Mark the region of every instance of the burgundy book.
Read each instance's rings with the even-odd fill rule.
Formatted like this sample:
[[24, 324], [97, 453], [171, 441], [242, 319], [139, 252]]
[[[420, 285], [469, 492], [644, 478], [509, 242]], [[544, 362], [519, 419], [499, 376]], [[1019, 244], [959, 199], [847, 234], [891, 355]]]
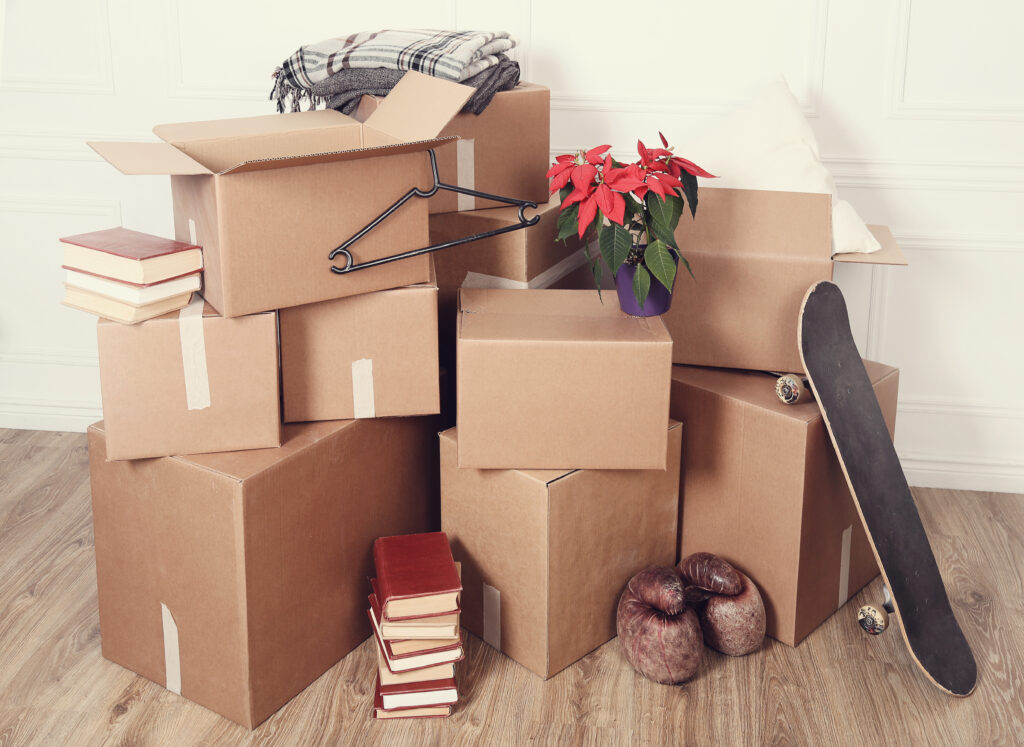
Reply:
[[378, 677], [378, 685], [382, 701], [382, 707], [387, 710], [419, 707], [442, 706], [453, 704], [458, 700], [456, 681], [452, 678], [395, 685], [381, 685]]
[[383, 620], [398, 620], [456, 613], [459, 607], [459, 596], [462, 589], [461, 581], [453, 559], [446, 534], [442, 532], [404, 535], [378, 538], [374, 543], [373, 551], [377, 574], [375, 591], [381, 603]]
[[433, 615], [425, 617], [407, 618], [400, 620], [388, 620], [382, 617], [380, 605], [375, 594], [370, 594], [368, 599], [383, 640], [390, 640], [403, 641], [413, 639], [419, 640], [428, 639], [456, 639], [459, 634], [459, 612], [442, 615]]
[[383, 655], [385, 665], [390, 672], [397, 674], [412, 671], [446, 663], [455, 663], [462, 660], [464, 656], [461, 637], [454, 639], [454, 643], [443, 647], [421, 652], [412, 653], [395, 659], [389, 655], [388, 641], [382, 639], [377, 621], [372, 610], [366, 610], [370, 620], [374, 638]]
[[202, 269], [202, 250], [196, 245], [119, 227], [61, 238], [64, 248], [63, 267], [123, 282], [146, 285], [178, 277]]
[[374, 718], [379, 719], [408, 718], [431, 718], [446, 717], [450, 715], [452, 707], [450, 704], [442, 705], [401, 708], [385, 709], [379, 676], [375, 684], [374, 705]]

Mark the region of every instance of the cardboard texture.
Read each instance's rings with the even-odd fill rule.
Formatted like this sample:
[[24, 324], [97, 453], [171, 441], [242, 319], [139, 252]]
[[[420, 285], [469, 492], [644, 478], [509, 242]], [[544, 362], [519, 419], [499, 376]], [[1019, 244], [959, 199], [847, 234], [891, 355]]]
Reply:
[[595, 291], [563, 290], [506, 290], [462, 288], [460, 292], [457, 349], [457, 417], [460, 467], [556, 469], [664, 469], [672, 341], [659, 317], [635, 318], [622, 313], [614, 303], [602, 303]]
[[[512, 90], [497, 92], [482, 114], [459, 113], [440, 132], [441, 137], [456, 137], [460, 140], [439, 145], [435, 150], [440, 178], [444, 183], [512, 198], [544, 202], [548, 196], [547, 170], [550, 164], [550, 91], [547, 87], [523, 82]], [[496, 207], [503, 203], [442, 190], [428, 201], [431, 214]], [[393, 92], [387, 97], [364, 96], [354, 115], [359, 121], [367, 121], [385, 101], [394, 96]]]
[[440, 413], [437, 332], [437, 284], [432, 282], [284, 309], [279, 311], [284, 421], [289, 422], [352, 418], [435, 414]]
[[666, 470], [586, 470], [564, 471], [459, 469], [457, 457], [460, 435], [454, 428], [441, 434], [442, 527], [451, 541], [454, 558], [462, 563], [462, 625], [542, 678], [550, 677], [615, 636], [615, 618], [618, 599], [630, 577], [650, 564], [672, 564], [675, 558], [680, 454], [682, 427], [679, 422], [667, 422]]
[[[782, 404], [774, 393], [775, 378], [759, 373], [673, 365], [671, 416], [686, 422], [682, 463], [679, 556], [707, 550], [723, 557], [749, 575], [760, 588], [766, 609], [768, 635], [794, 647], [878, 574], [876, 563], [817, 405], [813, 399], [793, 405]], [[899, 369], [869, 361], [864, 361], [891, 434], [895, 428]]]
[[108, 434], [107, 457], [116, 460], [268, 447], [280, 445], [277, 326], [274, 312], [229, 319], [220, 316], [197, 296], [191, 306], [131, 326], [101, 319], [98, 323], [98, 349], [103, 410]]
[[793, 372], [804, 371], [797, 346], [797, 322], [803, 296], [812, 284], [833, 278], [834, 261], [886, 265], [907, 264], [887, 227], [869, 226], [884, 248], [872, 254], [844, 254], [831, 257], [831, 195], [821, 194], [706, 188], [702, 188], [695, 220], [685, 210], [675, 234], [680, 247], [691, 266], [695, 280], [683, 273], [677, 281], [672, 306], [663, 318], [675, 342], [672, 362], [734, 368]]
[[[431, 530], [430, 515], [437, 505], [436, 465], [438, 456], [434, 418], [395, 418], [359, 421], [337, 421], [285, 426], [281, 448], [125, 462], [106, 461], [106, 431], [102, 422], [88, 429], [102, 650], [105, 657], [169, 688], [178, 674], [180, 694], [246, 727], [255, 727], [368, 637], [370, 629], [365, 613], [366, 578], [373, 573], [371, 544], [378, 536]], [[164, 652], [169, 637], [160, 615], [164, 605], [176, 629], [177, 651]]]
[[[327, 254], [359, 231], [414, 186], [429, 187], [431, 179], [427, 150], [449, 141], [436, 135], [471, 95], [472, 88], [418, 73], [409, 73], [363, 124], [332, 109], [215, 121], [155, 126], [154, 131], [164, 143], [88, 143], [105, 159], [125, 174], [171, 174], [176, 238], [204, 246], [204, 297], [223, 314], [230, 317], [429, 281], [429, 260], [424, 255], [342, 275], [331, 272]], [[428, 234], [426, 199], [412, 199], [350, 248], [356, 262], [372, 260], [425, 246]]]

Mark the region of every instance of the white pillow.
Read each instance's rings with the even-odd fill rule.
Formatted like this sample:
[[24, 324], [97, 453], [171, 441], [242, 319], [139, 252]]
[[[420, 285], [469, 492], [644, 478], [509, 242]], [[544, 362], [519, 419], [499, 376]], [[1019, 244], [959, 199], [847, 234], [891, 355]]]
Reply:
[[720, 178], [712, 184], [717, 187], [779, 191], [832, 193], [833, 253], [874, 252], [881, 246], [851, 205], [838, 197], [833, 177], [821, 163], [818, 145], [814, 134], [784, 79], [780, 78], [763, 88], [752, 101], [724, 117], [707, 136], [686, 146], [686, 156]]

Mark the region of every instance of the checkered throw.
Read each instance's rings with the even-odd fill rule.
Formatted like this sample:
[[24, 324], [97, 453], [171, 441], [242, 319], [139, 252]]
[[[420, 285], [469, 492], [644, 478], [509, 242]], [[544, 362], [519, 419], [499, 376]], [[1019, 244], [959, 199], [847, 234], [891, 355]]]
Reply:
[[347, 68], [384, 68], [396, 70], [412, 70], [454, 81], [462, 81], [500, 63], [499, 55], [515, 47], [515, 40], [506, 32], [413, 30], [383, 30], [375, 32], [363, 32], [342, 38], [334, 38], [301, 47], [273, 72], [275, 80], [270, 96], [282, 113], [290, 105], [291, 111], [299, 111], [302, 100], [308, 100], [312, 109], [322, 100], [311, 92], [314, 85]]

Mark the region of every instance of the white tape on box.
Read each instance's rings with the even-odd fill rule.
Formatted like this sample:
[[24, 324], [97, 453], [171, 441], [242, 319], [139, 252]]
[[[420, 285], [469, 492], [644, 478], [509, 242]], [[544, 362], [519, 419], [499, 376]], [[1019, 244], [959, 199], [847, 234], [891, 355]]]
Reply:
[[536, 276], [528, 281], [522, 281], [469, 271], [463, 281], [462, 288], [511, 289], [546, 289], [587, 262], [585, 252], [581, 250], [570, 255], [552, 267]]
[[499, 590], [482, 582], [483, 616], [483, 637], [484, 641], [501, 652], [501, 602]]
[[166, 605], [161, 602], [161, 607], [165, 669], [165, 688], [179, 695], [181, 694], [181, 676], [179, 646], [178, 630], [173, 616]]
[[848, 600], [849, 596], [849, 585], [850, 563], [852, 536], [852, 524], [844, 530], [842, 536], [842, 544], [839, 583], [838, 600], [838, 605], [837, 609], [843, 607]]
[[[468, 189], [475, 189], [475, 141], [471, 139], [458, 139], [456, 143], [457, 169], [457, 186]], [[474, 210], [476, 206], [476, 196], [457, 193], [457, 211]]]
[[179, 329], [187, 407], [188, 411], [210, 408], [211, 400], [205, 344], [203, 312], [205, 302], [198, 294], [194, 294], [191, 303], [179, 312]]
[[373, 359], [359, 359], [351, 363], [353, 404], [354, 419], [375, 418], [375, 406], [373, 372]]
[[198, 244], [197, 239], [196, 223], [192, 218], [188, 218], [189, 243], [194, 244]]

